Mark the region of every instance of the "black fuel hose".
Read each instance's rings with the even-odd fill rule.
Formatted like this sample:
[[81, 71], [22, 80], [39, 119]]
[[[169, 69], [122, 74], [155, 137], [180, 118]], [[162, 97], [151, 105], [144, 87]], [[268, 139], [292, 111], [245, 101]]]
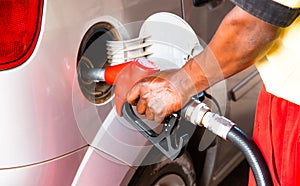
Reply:
[[226, 139], [236, 146], [244, 155], [252, 171], [256, 181], [257, 186], [271, 186], [273, 185], [271, 177], [266, 163], [260, 151], [252, 139], [251, 139], [240, 129], [236, 126], [233, 126], [228, 133]]
[[217, 135], [223, 139], [229, 141], [239, 149], [244, 155], [246, 159], [249, 164], [254, 176], [257, 186], [271, 186], [273, 185], [269, 170], [265, 161], [259, 149], [253, 140], [249, 137], [231, 121], [224, 117], [210, 111], [206, 104], [196, 99], [192, 99], [181, 111], [180, 115], [192, 123], [199, 126], [204, 127], [208, 130]]

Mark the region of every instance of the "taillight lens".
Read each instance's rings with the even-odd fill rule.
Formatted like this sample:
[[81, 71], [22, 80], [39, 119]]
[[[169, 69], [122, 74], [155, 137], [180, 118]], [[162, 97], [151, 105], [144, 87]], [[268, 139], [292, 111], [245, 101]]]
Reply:
[[43, 0], [0, 0], [0, 70], [3, 70], [13, 68], [22, 64], [29, 58], [35, 48], [40, 30], [41, 22], [42, 18]]

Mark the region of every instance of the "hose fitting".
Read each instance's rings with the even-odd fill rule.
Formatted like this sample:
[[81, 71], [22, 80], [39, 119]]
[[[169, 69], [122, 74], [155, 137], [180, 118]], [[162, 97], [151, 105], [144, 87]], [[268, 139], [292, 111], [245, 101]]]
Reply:
[[192, 100], [192, 102], [182, 110], [185, 118], [190, 122], [194, 124], [194, 125], [198, 125], [202, 127], [202, 120], [205, 114], [210, 111], [209, 107], [204, 103], [201, 102], [197, 100]]
[[215, 113], [209, 112], [207, 112], [204, 116], [202, 120], [202, 125], [210, 131], [226, 140], [228, 134], [231, 129], [235, 124], [228, 119]]
[[183, 114], [184, 116], [187, 120], [195, 125], [203, 126], [215, 134], [221, 137], [226, 140], [227, 135], [230, 130], [235, 124], [226, 118], [215, 113], [212, 113], [209, 108], [206, 104], [195, 99], [194, 99], [181, 111], [185, 112]]

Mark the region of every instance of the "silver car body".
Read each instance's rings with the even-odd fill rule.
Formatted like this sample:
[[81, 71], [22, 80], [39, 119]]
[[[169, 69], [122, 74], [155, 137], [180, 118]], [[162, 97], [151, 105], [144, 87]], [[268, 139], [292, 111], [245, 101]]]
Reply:
[[[37, 45], [33, 53], [26, 63], [16, 68], [0, 72], [1, 97], [0, 116], [0, 185], [127, 185], [136, 170], [135, 159], [140, 155], [138, 151], [129, 157], [122, 157], [128, 153], [112, 152], [104, 145], [94, 144], [112, 136], [117, 136], [121, 139], [111, 139], [109, 145], [122, 145], [121, 140], [127, 140], [128, 136], [136, 136], [133, 141], [139, 143], [145, 143], [145, 139], [135, 131], [130, 130], [117, 124], [123, 121], [110, 116], [114, 114], [112, 100], [103, 105], [96, 105], [89, 102], [82, 95], [78, 85], [76, 68], [78, 60], [78, 52], [85, 35], [91, 27], [97, 23], [105, 22], [115, 27], [119, 27], [128, 23], [144, 20], [151, 15], [157, 12], [170, 12], [185, 18], [191, 25], [199, 36], [208, 42], [218, 23], [210, 23], [208, 15], [214, 12], [222, 17], [229, 8], [225, 10], [221, 8], [233, 6], [227, 2], [212, 10], [205, 7], [197, 8], [192, 5], [192, 1], [170, 0], [159, 1], [139, 0], [94, 0], [80, 1], [76, 0], [52, 1], [45, 0], [44, 4], [42, 26]], [[209, 185], [214, 176], [216, 183], [223, 179], [225, 175], [224, 171], [230, 170], [242, 160], [241, 156], [234, 156], [238, 153], [229, 146], [228, 153], [217, 157], [210, 175], [205, 176], [210, 179], [202, 182]], [[256, 96], [247, 98], [245, 102], [248, 106], [243, 113], [250, 109], [252, 113]], [[229, 156], [237, 157], [229, 166], [219, 162], [221, 158], [229, 158], [222, 162], [230, 161]], [[88, 137], [83, 131], [85, 121], [90, 132]], [[235, 78], [229, 85], [229, 92], [236, 84], [237, 80]], [[229, 101], [229, 108], [233, 108], [231, 112], [236, 112], [233, 101]], [[203, 26], [199, 29], [196, 23], [198, 19]], [[100, 113], [98, 118], [93, 118], [93, 112]], [[238, 112], [231, 117], [236, 118], [242, 116]], [[244, 122], [244, 117], [236, 122]], [[77, 117], [81, 114], [87, 117]], [[216, 178], [221, 170], [222, 174]]]

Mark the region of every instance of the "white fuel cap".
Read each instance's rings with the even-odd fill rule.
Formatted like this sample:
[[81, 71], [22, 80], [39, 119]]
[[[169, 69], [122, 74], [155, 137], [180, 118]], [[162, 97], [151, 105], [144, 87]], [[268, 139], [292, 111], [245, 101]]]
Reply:
[[185, 20], [178, 16], [174, 14], [165, 12], [161, 12], [154, 14], [147, 18], [141, 28], [139, 33], [140, 37], [147, 35], [151, 35], [146, 39], [148, 43], [152, 43], [152, 45], [146, 48], [146, 51], [153, 53], [146, 58], [156, 62], [160, 66], [161, 70], [173, 68], [177, 68], [183, 66], [188, 59], [202, 51], [203, 47], [200, 42], [197, 36], [193, 30]]

